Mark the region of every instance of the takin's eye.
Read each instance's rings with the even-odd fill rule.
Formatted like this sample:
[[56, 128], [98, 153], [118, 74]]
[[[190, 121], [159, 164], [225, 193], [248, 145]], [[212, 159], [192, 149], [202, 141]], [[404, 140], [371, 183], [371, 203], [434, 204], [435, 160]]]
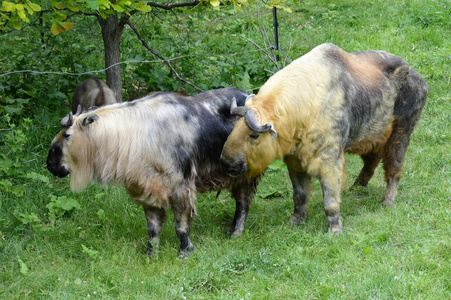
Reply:
[[249, 137], [254, 140], [258, 138], [259, 136], [259, 134], [254, 132], [252, 133], [251, 133]]
[[66, 132], [63, 132], [62, 135], [65, 140], [69, 140], [70, 136], [71, 135]]

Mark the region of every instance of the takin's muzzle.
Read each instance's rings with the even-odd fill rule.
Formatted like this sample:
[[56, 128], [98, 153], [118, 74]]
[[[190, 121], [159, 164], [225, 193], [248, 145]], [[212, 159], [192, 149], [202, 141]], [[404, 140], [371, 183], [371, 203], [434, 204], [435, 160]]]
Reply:
[[220, 157], [220, 163], [223, 168], [224, 168], [228, 175], [235, 177], [239, 176], [245, 173], [248, 169], [248, 168], [245, 161], [243, 160], [236, 160], [229, 157], [223, 153], [222, 153]]
[[49, 151], [49, 153], [47, 159], [47, 168], [52, 174], [61, 178], [65, 177], [66, 176], [70, 173], [68, 169], [62, 164], [62, 159], [63, 153], [61, 148], [57, 145], [52, 145]]

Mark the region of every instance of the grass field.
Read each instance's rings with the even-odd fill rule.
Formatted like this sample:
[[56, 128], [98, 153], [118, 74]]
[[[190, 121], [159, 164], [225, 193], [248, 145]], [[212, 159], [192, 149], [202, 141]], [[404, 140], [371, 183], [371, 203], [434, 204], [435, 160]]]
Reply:
[[[184, 261], [178, 258], [178, 241], [171, 212], [164, 225], [158, 252], [151, 259], [145, 255], [147, 237], [144, 214], [129, 198], [123, 188], [91, 186], [80, 194], [69, 192], [69, 179], [55, 179], [44, 167], [49, 144], [59, 128], [32, 128], [27, 131], [30, 152], [36, 152], [36, 160], [29, 163], [29, 169], [36, 173], [23, 185], [24, 193], [19, 197], [0, 191], [0, 299], [80, 299], [91, 298], [126, 299], [451, 299], [451, 3], [447, 1], [420, 0], [368, 1], [349, 0], [337, 1], [291, 1], [287, 5], [293, 13], [279, 11], [280, 37], [283, 56], [292, 38], [289, 60], [299, 57], [318, 44], [332, 42], [350, 52], [371, 49], [385, 50], [405, 58], [425, 79], [431, 88], [428, 100], [408, 151], [395, 205], [386, 209], [380, 205], [386, 187], [380, 166], [367, 188], [349, 189], [362, 165], [358, 157], [348, 156], [347, 174], [349, 183], [343, 194], [341, 209], [344, 232], [339, 237], [328, 234], [319, 181], [314, 180], [310, 197], [309, 220], [297, 228], [287, 222], [293, 210], [290, 182], [285, 168], [275, 163], [265, 174], [252, 204], [244, 233], [241, 237], [231, 238], [225, 233], [232, 220], [235, 204], [227, 192], [198, 195], [197, 213], [190, 236], [198, 251]], [[227, 53], [227, 38], [236, 47], [234, 34], [239, 33], [259, 42], [260, 34], [256, 21], [256, 10], [248, 7], [233, 17], [214, 11], [198, 17], [199, 26], [206, 26], [205, 42], [216, 46], [211, 52]], [[272, 20], [271, 11], [260, 10], [260, 17], [270, 32]], [[70, 199], [77, 200], [79, 208], [65, 208], [57, 203], [71, 203]], [[248, 50], [256, 48], [242, 39], [240, 44]]]

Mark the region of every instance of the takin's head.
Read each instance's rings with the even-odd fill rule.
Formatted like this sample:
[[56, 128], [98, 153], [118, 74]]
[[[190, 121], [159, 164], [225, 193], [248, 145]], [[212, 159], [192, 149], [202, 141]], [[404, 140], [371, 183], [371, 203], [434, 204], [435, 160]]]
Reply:
[[[63, 178], [69, 174], [73, 168], [79, 169], [84, 167], [79, 165], [83, 160], [80, 156], [86, 155], [86, 149], [80, 149], [85, 143], [80, 140], [85, 138], [84, 132], [87, 126], [97, 120], [99, 117], [94, 114], [90, 114], [83, 118], [79, 118], [81, 111], [81, 106], [79, 105], [75, 116], [72, 112], [62, 119], [60, 124], [63, 128], [53, 140], [49, 152], [47, 159], [47, 169], [54, 175]], [[73, 184], [74, 178], [72, 178], [71, 183], [73, 190], [81, 190], [82, 186], [75, 187]], [[83, 185], [86, 186], [87, 182]]]
[[[234, 97], [231, 106], [231, 114], [239, 117], [235, 123], [234, 127], [225, 144], [220, 158], [220, 162], [230, 176], [239, 176], [247, 172], [246, 177], [252, 178], [263, 173], [270, 163], [274, 160], [277, 147], [277, 133], [272, 124], [270, 123], [263, 125], [258, 121], [258, 112], [254, 109], [248, 106], [237, 107], [236, 100]], [[255, 95], [249, 95], [246, 101], [246, 105], [250, 105], [252, 100]]]

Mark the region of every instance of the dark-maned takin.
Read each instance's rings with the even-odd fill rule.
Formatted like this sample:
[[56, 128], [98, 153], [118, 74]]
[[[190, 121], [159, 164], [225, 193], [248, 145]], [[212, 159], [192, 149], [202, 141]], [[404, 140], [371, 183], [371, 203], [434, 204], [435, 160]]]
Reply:
[[236, 201], [236, 212], [229, 232], [233, 235], [240, 235], [244, 228], [244, 224], [259, 178], [254, 178], [248, 181], [245, 176], [237, 177], [230, 177], [219, 163], [220, 154], [237, 117], [230, 114], [231, 99], [236, 98], [239, 105], [244, 105], [247, 93], [237, 89], [230, 88], [204, 92], [195, 96], [184, 96], [174, 93], [160, 93], [130, 102], [105, 106], [75, 116], [71, 113], [61, 121], [63, 128], [53, 141], [47, 160], [47, 167], [55, 175], [61, 177], [71, 174], [71, 190], [80, 191], [92, 181], [104, 184], [115, 183], [125, 186], [132, 199], [144, 208], [149, 238], [148, 253], [152, 252], [153, 245], [158, 242], [166, 209], [172, 209], [175, 217], [175, 229], [180, 241], [181, 254], [186, 255], [194, 249], [190, 239], [191, 224], [196, 211], [195, 204], [196, 192], [218, 191], [225, 188], [230, 189], [233, 197]]
[[99, 79], [95, 77], [91, 77], [82, 82], [75, 90], [72, 99], [72, 105], [71, 105], [73, 114], [75, 114], [80, 104], [83, 110], [87, 110], [92, 107], [98, 107], [106, 105], [111, 104], [117, 103], [114, 93], [107, 85], [106, 83]]
[[354, 184], [366, 186], [382, 159], [387, 186], [382, 204], [389, 205], [394, 203], [403, 163], [411, 135], [420, 117], [428, 92], [428, 86], [419, 74], [403, 58], [381, 51], [367, 51], [348, 53], [333, 44], [322, 44], [275, 74], [262, 86], [257, 95], [242, 108], [234, 108], [232, 113], [240, 116], [226, 142], [221, 157], [221, 162], [232, 176], [245, 174], [249, 178], [260, 175], [274, 159], [283, 159], [288, 168], [293, 188], [294, 212], [291, 218], [292, 223], [298, 224], [306, 218], [311, 176], [319, 178], [323, 193], [324, 207], [331, 232], [339, 234], [342, 230], [342, 223], [339, 216], [342, 191], [345, 185], [345, 152], [361, 155], [364, 165]]

